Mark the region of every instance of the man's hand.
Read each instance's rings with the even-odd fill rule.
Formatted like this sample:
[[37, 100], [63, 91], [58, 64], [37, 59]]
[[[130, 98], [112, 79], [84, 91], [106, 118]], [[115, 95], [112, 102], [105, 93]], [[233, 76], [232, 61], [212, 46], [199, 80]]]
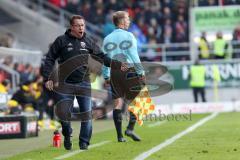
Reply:
[[128, 69], [127, 63], [121, 63], [121, 71], [127, 71]]
[[52, 80], [48, 80], [45, 84], [45, 86], [48, 90], [53, 91], [53, 81]]
[[53, 99], [49, 99], [51, 100], [48, 100], [47, 105], [49, 107], [53, 106], [54, 102]]

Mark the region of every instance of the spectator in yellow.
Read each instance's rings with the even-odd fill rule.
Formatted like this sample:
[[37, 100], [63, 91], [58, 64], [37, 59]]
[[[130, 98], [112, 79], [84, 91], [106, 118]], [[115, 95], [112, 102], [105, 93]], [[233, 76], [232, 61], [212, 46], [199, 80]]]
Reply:
[[7, 94], [9, 89], [10, 89], [10, 81], [9, 80], [5, 80], [1, 83], [0, 84], [0, 94]]
[[198, 96], [200, 93], [202, 100], [202, 102], [206, 102], [205, 93], [205, 73], [206, 71], [205, 66], [201, 65], [197, 60], [194, 65], [191, 66], [190, 71], [190, 85], [193, 90], [194, 102], [198, 102]]
[[226, 40], [223, 39], [223, 37], [222, 32], [218, 32], [216, 35], [216, 40], [214, 42], [214, 47], [213, 45], [214, 49], [213, 47], [214, 51], [214, 58], [217, 59], [224, 59], [226, 56], [226, 51], [228, 46]]
[[21, 86], [19, 90], [16, 91], [13, 95], [11, 99], [12, 100], [16, 101], [22, 108], [25, 111], [29, 111], [29, 112], [33, 111], [33, 105], [35, 102], [35, 100], [33, 96], [33, 90], [31, 86], [31, 82], [29, 81], [26, 82]]
[[199, 59], [209, 59], [210, 57], [209, 48], [209, 44], [206, 38], [206, 32], [202, 32], [201, 38], [200, 38], [198, 50], [199, 50]]

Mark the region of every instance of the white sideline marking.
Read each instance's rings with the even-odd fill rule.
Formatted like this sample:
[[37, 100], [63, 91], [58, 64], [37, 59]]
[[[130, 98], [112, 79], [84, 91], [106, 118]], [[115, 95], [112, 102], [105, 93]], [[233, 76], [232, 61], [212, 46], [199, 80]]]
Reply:
[[160, 122], [156, 122], [152, 124], [149, 124], [148, 127], [150, 128], [164, 124], [166, 121], [158, 121]]
[[178, 139], [187, 134], [191, 132], [205, 123], [210, 120], [214, 118], [219, 114], [217, 113], [212, 113], [211, 115], [207, 117], [202, 119], [185, 130], [179, 133], [172, 137], [173, 138], [168, 139], [162, 143], [145, 152], [144, 152], [136, 157], [135, 158], [134, 160], [143, 160], [145, 159], [154, 153], [160, 150], [176, 141]]
[[[77, 154], [81, 152], [87, 151], [85, 150], [76, 150], [74, 151], [73, 151], [69, 153], [63, 155], [55, 158], [53, 159], [59, 160], [63, 159], [68, 158]], [[104, 145], [105, 144], [111, 142], [109, 141], [105, 141], [95, 144], [89, 146], [89, 149]]]

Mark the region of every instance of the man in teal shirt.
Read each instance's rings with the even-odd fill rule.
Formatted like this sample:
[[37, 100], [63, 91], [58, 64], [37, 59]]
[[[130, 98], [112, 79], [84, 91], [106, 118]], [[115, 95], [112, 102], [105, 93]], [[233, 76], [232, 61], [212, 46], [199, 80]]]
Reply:
[[[129, 16], [127, 12], [123, 11], [118, 11], [113, 14], [113, 22], [116, 28], [112, 33], [105, 37], [103, 44], [103, 52], [109, 57], [113, 59], [117, 60], [126, 64], [126, 66], [116, 66], [112, 65], [111, 69], [107, 67], [103, 67], [103, 74], [106, 86], [111, 86], [112, 91], [113, 95], [114, 103], [113, 117], [115, 126], [117, 133], [118, 142], [123, 142], [127, 141], [123, 138], [122, 131], [122, 115], [121, 110], [124, 102], [122, 98], [127, 99], [133, 100], [136, 94], [130, 98], [127, 98], [126, 94], [126, 90], [123, 88], [129, 88], [129, 84], [127, 80], [133, 78], [135, 78], [140, 81], [144, 81], [145, 79], [143, 68], [137, 51], [137, 41], [133, 34], [127, 31], [130, 24]], [[134, 114], [130, 113], [129, 123], [125, 132], [125, 135], [129, 136], [135, 141], [141, 141], [140, 137], [133, 132], [134, 126], [136, 122], [136, 118]]]

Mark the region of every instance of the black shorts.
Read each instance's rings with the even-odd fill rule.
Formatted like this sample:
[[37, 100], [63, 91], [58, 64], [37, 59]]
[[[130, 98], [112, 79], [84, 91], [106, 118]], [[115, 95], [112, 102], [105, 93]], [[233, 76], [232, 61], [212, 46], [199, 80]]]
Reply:
[[120, 98], [124, 98], [128, 100], [133, 100], [139, 93], [144, 86], [145, 84], [144, 82], [139, 80], [139, 76], [136, 72], [134, 68], [130, 68], [126, 71], [116, 70], [113, 72], [111, 72], [111, 82], [112, 98], [115, 99]]

